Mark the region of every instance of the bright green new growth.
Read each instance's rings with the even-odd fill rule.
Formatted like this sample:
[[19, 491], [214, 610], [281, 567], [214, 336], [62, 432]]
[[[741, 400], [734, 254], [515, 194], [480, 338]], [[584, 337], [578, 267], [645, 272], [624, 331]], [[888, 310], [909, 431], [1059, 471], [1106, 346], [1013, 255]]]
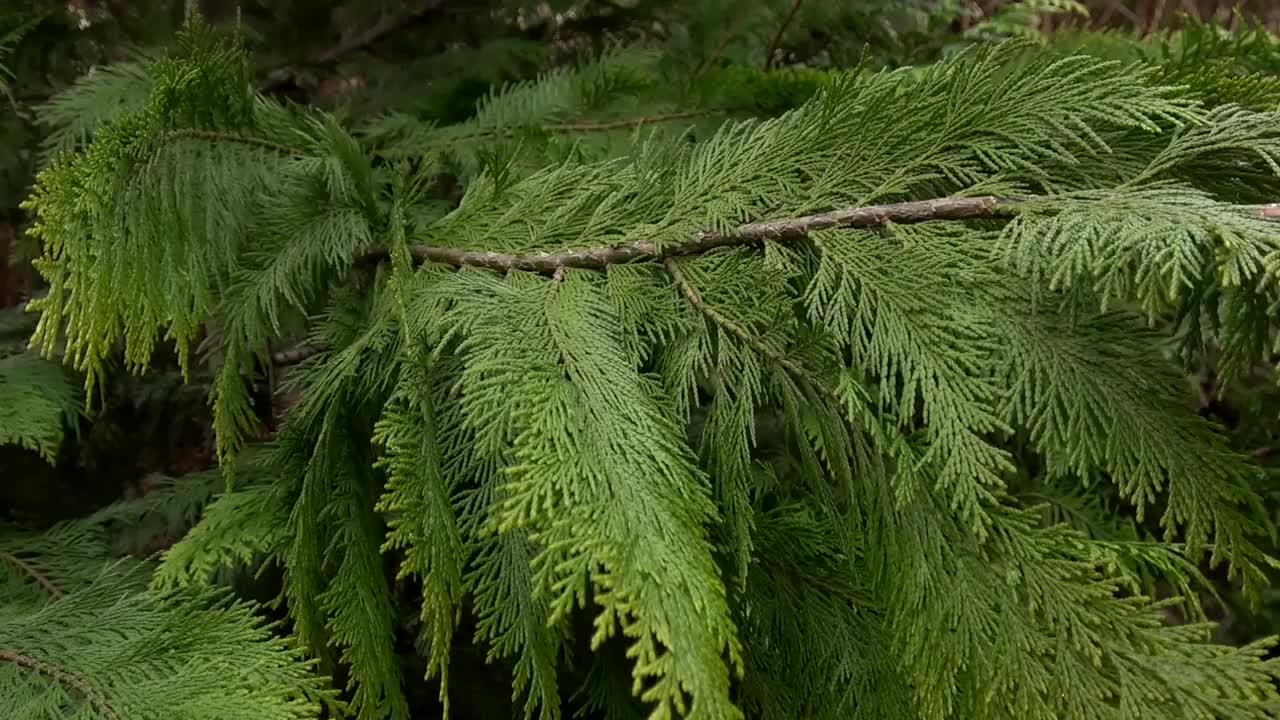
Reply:
[[[28, 201], [45, 251], [37, 265], [50, 284], [35, 342], [50, 352], [65, 333], [67, 359], [95, 384], [118, 339], [132, 367], [145, 367], [162, 331], [182, 354], [208, 329], [220, 454], [229, 468], [255, 427], [247, 382], [279, 335], [303, 335], [322, 350], [290, 374], [301, 399], [243, 477], [164, 558], [156, 585], [207, 585], [210, 571], [262, 553], [283, 561], [287, 605], [298, 641], [326, 667], [348, 665], [353, 713], [359, 718], [409, 717], [392, 636], [396, 624], [383, 553], [421, 590], [421, 641], [446, 698], [450, 647], [465, 604], [492, 656], [514, 659], [514, 691], [528, 717], [561, 718], [570, 691], [619, 715], [638, 698], [649, 717], [1272, 718], [1280, 707], [1270, 641], [1240, 649], [1210, 644], [1206, 625], [1163, 625], [1147, 577], [1161, 577], [1187, 594], [1201, 582], [1194, 562], [1208, 550], [1254, 595], [1266, 580], [1251, 463], [1184, 405], [1178, 370], [1213, 342], [1237, 369], [1267, 353], [1280, 256], [1279, 227], [1252, 207], [1278, 186], [1275, 113], [1205, 104], [1142, 68], [1008, 44], [967, 51], [933, 67], [882, 72], [725, 73], [789, 101], [760, 108], [688, 88], [689, 108], [757, 117], [668, 123], [655, 133], [625, 122], [575, 145], [554, 108], [609, 109], [608, 102], [532, 102], [537, 93], [659, 93], [656, 76], [624, 54], [580, 72], [618, 85], [549, 80], [492, 96], [469, 127], [349, 133], [332, 118], [253, 98], [241, 54], [195, 27], [179, 55], [155, 63], [147, 106], [97, 128], [85, 149], [58, 156]], [[744, 223], [879, 203], [981, 195], [1003, 196], [1003, 216], [819, 229], [662, 258], [702, 232], [729, 234]], [[1102, 485], [1162, 521], [1164, 540], [1106, 535], [1106, 516], [1046, 526], [1041, 513]], [[646, 242], [636, 263], [501, 272], [502, 256], [526, 256]], [[625, 647], [631, 687], [600, 664], [577, 689], [562, 685], [571, 641], [585, 630], [595, 651]], [[429, 184], [440, 168], [458, 169], [469, 181], [456, 208], [437, 202]], [[460, 260], [413, 262], [423, 246]]]

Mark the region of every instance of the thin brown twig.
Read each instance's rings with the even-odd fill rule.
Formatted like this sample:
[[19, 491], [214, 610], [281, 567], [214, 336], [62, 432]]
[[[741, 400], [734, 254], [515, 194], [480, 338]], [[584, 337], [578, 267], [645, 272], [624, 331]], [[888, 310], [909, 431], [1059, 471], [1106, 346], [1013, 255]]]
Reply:
[[694, 79], [700, 78], [709, 66], [718, 59], [728, 44], [737, 33], [740, 26], [746, 16], [746, 13], [737, 13], [730, 19], [711, 52], [699, 63], [693, 74]]
[[785, 33], [797, 14], [804, 0], [793, 0], [792, 4], [773, 35], [767, 50], [764, 69], [768, 70], [772, 68]]
[[[730, 114], [730, 109], [716, 108], [623, 118], [606, 121], [591, 121], [555, 123], [536, 126], [532, 128], [543, 132], [589, 132], [628, 128], [692, 118]], [[443, 132], [436, 143], [444, 145], [483, 138], [514, 134], [520, 131], [532, 129], [528, 127], [512, 127], [477, 128], [451, 135]]]
[[601, 131], [654, 124], [676, 120], [710, 116], [728, 113], [726, 109], [704, 109], [699, 110], [676, 112], [664, 114], [626, 118], [609, 121], [549, 124], [542, 126], [543, 130], [550, 132], [578, 132]]
[[307, 155], [302, 149], [255, 137], [226, 132], [191, 129], [180, 129], [168, 132], [167, 137], [175, 139], [194, 139], [215, 142], [222, 142], [240, 144], [267, 149], [282, 154], [296, 156]]
[[727, 331], [756, 352], [774, 362], [795, 379], [797, 383], [808, 385], [836, 404], [840, 404], [835, 394], [823, 386], [811, 381], [802, 367], [783, 353], [767, 345], [748, 330], [707, 304], [685, 278], [675, 257], [666, 257], [664, 261], [664, 265], [673, 282], [690, 304], [717, 326]]
[[[426, 14], [434, 10], [441, 4], [441, 0], [420, 0], [408, 12], [398, 15], [384, 15], [375, 23], [364, 31], [343, 39], [332, 46], [312, 54], [307, 61], [314, 64], [329, 64], [347, 54], [364, 48], [373, 44], [387, 35], [409, 24]], [[265, 92], [285, 84], [294, 76], [297, 69], [289, 65], [271, 70], [268, 74], [257, 86], [257, 92]]]
[[0, 649], [0, 660], [12, 662], [20, 666], [47, 676], [81, 693], [89, 703], [98, 709], [103, 715], [114, 720], [120, 720], [121, 716], [106, 700], [103, 696], [86, 682], [73, 674], [44, 661], [32, 657], [16, 650]]
[[299, 363], [313, 356], [324, 352], [325, 348], [314, 345], [302, 345], [295, 347], [277, 351], [270, 353], [271, 365], [291, 365]]
[[11, 553], [0, 551], [0, 560], [5, 561], [33, 579], [39, 585], [53, 598], [62, 598], [65, 594], [51, 579], [25, 560]]

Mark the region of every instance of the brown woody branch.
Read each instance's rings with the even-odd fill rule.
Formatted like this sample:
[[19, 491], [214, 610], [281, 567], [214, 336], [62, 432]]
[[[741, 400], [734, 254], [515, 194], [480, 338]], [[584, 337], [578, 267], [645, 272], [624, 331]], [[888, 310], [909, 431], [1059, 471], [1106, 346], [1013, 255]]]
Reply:
[[274, 352], [270, 354], [271, 365], [290, 365], [297, 364], [307, 359], [324, 351], [325, 348], [313, 345], [302, 345]]
[[0, 559], [15, 567], [24, 574], [31, 578], [48, 594], [54, 598], [61, 598], [66, 594], [48, 577], [31, 564], [16, 555], [6, 552], [0, 552]]
[[[550, 274], [562, 267], [571, 268], [601, 269], [613, 264], [641, 261], [663, 260], [669, 257], [698, 254], [721, 247], [755, 245], [768, 240], [784, 241], [801, 239], [816, 231], [834, 228], [880, 227], [890, 223], [907, 224], [938, 220], [957, 220], [1008, 217], [1015, 213], [1018, 200], [988, 196], [967, 198], [946, 198], [842, 209], [800, 217], [747, 223], [729, 232], [702, 232], [681, 243], [660, 247], [646, 239], [610, 246], [531, 254], [511, 254], [441, 247], [415, 246], [409, 250], [417, 261], [481, 267], [502, 271], [520, 270]], [[386, 250], [375, 250], [358, 258], [358, 262], [379, 261], [388, 256]]]
[[[333, 63], [349, 53], [366, 48], [395, 31], [409, 24], [441, 6], [441, 0], [418, 0], [403, 14], [384, 14], [374, 25], [363, 31], [342, 39], [337, 43], [310, 56], [309, 62], [315, 64], [326, 64]], [[294, 67], [286, 66], [273, 69], [256, 87], [258, 92], [266, 92], [288, 83], [297, 71]]]
[[24, 654], [16, 650], [0, 649], [0, 661], [13, 662], [19, 666], [42, 674], [75, 690], [84, 696], [87, 701], [101, 712], [105, 716], [114, 720], [121, 720], [119, 713], [107, 702], [105, 698], [86, 682], [77, 676], [49, 663]]
[[776, 56], [786, 31], [794, 19], [800, 8], [804, 0], [793, 0], [792, 4], [783, 18], [779, 26], [773, 35], [767, 50], [764, 68], [768, 70], [772, 68], [776, 60]]
[[[680, 243], [661, 247], [645, 239], [614, 245], [541, 253], [513, 254], [444, 247], [412, 246], [409, 253], [419, 262], [436, 262], [458, 266], [480, 267], [506, 272], [515, 270], [552, 274], [562, 268], [602, 269], [614, 264], [642, 261], [660, 261], [670, 257], [699, 254], [721, 247], [757, 245], [765, 241], [795, 241], [824, 229], [881, 227], [890, 224], [912, 224], [942, 220], [971, 220], [1013, 217], [1030, 198], [978, 196], [943, 198], [839, 209], [812, 215], [747, 223], [727, 232], [701, 232]], [[1280, 203], [1238, 206], [1267, 219], [1280, 219]], [[388, 257], [386, 249], [375, 249], [355, 258], [357, 265], [382, 261]]]

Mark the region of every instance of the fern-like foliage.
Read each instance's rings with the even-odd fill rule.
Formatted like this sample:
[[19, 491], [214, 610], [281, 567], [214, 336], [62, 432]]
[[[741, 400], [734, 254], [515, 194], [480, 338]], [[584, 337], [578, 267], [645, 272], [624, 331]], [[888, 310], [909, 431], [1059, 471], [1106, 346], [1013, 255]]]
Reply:
[[325, 705], [340, 709], [324, 680], [290, 640], [278, 634], [256, 605], [232, 599], [223, 589], [148, 592], [149, 563], [131, 558], [117, 559], [117, 523], [160, 520], [207, 494], [208, 484], [192, 478], [173, 483], [179, 489], [124, 503], [92, 518], [64, 523], [39, 533], [7, 527], [0, 531], [0, 683], [11, 716], [34, 719], [76, 717], [112, 720], [127, 718], [319, 718]]
[[20, 446], [37, 453], [48, 463], [55, 462], [67, 430], [74, 429], [81, 414], [82, 395], [72, 375], [58, 364], [25, 349], [23, 339], [30, 330], [29, 316], [20, 308], [0, 311], [0, 443]]
[[[1162, 624], [1155, 581], [1189, 592], [1203, 582], [1195, 566], [1206, 552], [1256, 598], [1276, 562], [1265, 554], [1251, 460], [1231, 450], [1220, 428], [1187, 409], [1178, 369], [1219, 342], [1228, 373], [1269, 353], [1280, 248], [1273, 210], [1257, 207], [1279, 175], [1273, 111], [1206, 102], [1145, 66], [1045, 51], [1026, 41], [971, 48], [925, 68], [778, 73], [715, 67], [721, 81], [774, 88], [770, 104], [697, 105], [732, 110], [689, 133], [621, 124], [633, 141], [591, 146], [569, 117], [600, 112], [620, 119], [630, 101], [657, 96], [652, 62], [627, 52], [493, 94], [461, 125], [426, 129], [402, 116], [353, 134], [333, 117], [253, 97], [242, 52], [194, 26], [178, 54], [153, 64], [147, 105], [99, 126], [88, 145], [55, 159], [28, 202], [45, 252], [36, 265], [51, 284], [35, 342], [49, 351], [65, 333], [68, 361], [96, 383], [120, 339], [130, 366], [145, 368], [163, 332], [188, 363], [193, 340], [206, 336], [221, 460], [231, 470], [256, 427], [249, 389], [279, 335], [302, 337], [317, 349], [284, 383], [301, 397], [261, 452], [256, 483], [232, 483], [162, 562], [157, 587], [205, 586], [216, 568], [272, 557], [285, 568], [284, 597], [297, 641], [327, 669], [344, 668], [355, 717], [410, 717], [395, 642], [397, 587], [412, 587], [427, 668], [448, 702], [452, 651], [464, 609], [475, 617], [475, 639], [511, 668], [514, 697], [526, 717], [563, 718], [568, 704], [652, 717], [1267, 718], [1280, 707], [1270, 641], [1235, 649], [1208, 642], [1207, 626]], [[1106, 522], [1054, 523], [1079, 487], [1158, 518], [1164, 538], [1125, 535]], [[466, 185], [455, 204], [436, 190], [441, 171]], [[684, 98], [719, 97], [694, 82]], [[626, 671], [598, 657], [622, 651]]]

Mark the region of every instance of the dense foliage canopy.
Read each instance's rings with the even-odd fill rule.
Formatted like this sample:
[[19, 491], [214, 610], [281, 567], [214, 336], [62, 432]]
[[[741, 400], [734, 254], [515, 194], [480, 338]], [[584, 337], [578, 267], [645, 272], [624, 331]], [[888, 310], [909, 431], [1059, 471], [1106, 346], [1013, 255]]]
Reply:
[[[1254, 619], [1269, 608], [1277, 564], [1267, 457], [1276, 427], [1271, 391], [1280, 258], [1280, 42], [1263, 27], [1194, 23], [1161, 35], [1035, 26], [1039, 17], [1088, 13], [1075, 1], [1013, 3], [958, 30], [955, 3], [643, 2], [506, 5], [477, 20], [419, 1], [370, 22], [304, 63], [256, 52], [254, 14], [212, 24], [192, 12], [173, 41], [88, 73], [30, 110], [41, 137], [24, 234], [44, 291], [25, 306], [39, 323], [1, 325], [0, 439], [55, 463], [78, 416], [108, 407], [122, 370], [142, 375], [174, 361], [186, 384], [208, 389], [218, 468], [161, 481], [152, 491], [40, 529], [14, 522], [0, 533], [0, 692], [26, 717], [189, 718], [450, 717], [765, 718], [1272, 718], [1280, 712], [1275, 638], [1215, 639], [1204, 601]], [[426, 34], [476, 32], [402, 66], [365, 58], [356, 81], [322, 91], [308, 76], [424, 17]], [[1209, 405], [1230, 400], [1245, 418], [1225, 418]]]

